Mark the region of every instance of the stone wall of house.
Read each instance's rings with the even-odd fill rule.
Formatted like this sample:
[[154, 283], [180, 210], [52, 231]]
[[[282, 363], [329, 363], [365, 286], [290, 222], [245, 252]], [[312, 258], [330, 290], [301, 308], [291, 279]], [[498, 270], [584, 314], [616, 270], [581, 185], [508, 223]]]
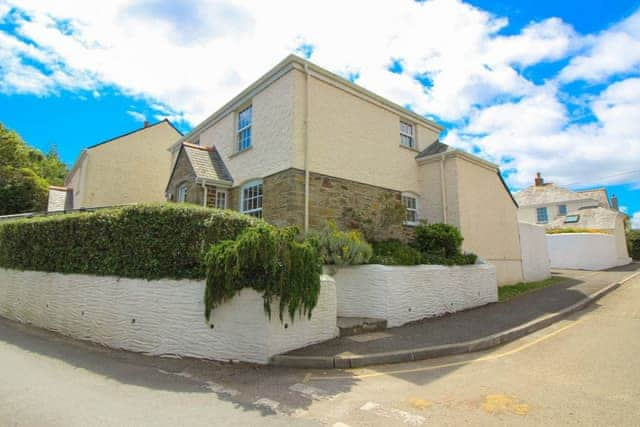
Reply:
[[196, 175], [184, 151], [181, 151], [180, 153], [167, 189], [171, 196], [170, 201], [176, 201], [177, 197], [178, 189], [182, 184], [187, 183], [189, 187], [187, 194], [187, 202], [195, 204], [202, 205], [203, 197], [203, 190], [201, 186], [195, 184]]
[[[346, 227], [345, 209], [350, 208], [357, 212], [361, 212], [365, 218], [374, 216], [381, 208], [382, 199], [386, 194], [390, 194], [399, 202], [402, 192], [315, 173], [310, 174], [309, 219], [309, 225], [311, 229], [321, 228], [327, 220], [334, 220], [339, 226]], [[297, 169], [289, 169], [264, 178], [264, 184], [263, 215], [265, 220], [278, 226], [297, 225], [302, 228], [304, 224], [304, 171]], [[411, 229], [398, 224], [386, 230], [382, 230], [374, 237], [378, 239], [398, 238], [405, 239], [411, 234]]]

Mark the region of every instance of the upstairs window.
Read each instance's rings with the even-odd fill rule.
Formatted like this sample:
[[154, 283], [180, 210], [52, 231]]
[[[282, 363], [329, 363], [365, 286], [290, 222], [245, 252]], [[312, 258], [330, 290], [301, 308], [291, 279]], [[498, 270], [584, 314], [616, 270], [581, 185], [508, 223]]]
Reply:
[[402, 202], [405, 208], [405, 224], [410, 225], [414, 225], [418, 224], [418, 215], [417, 202], [417, 198], [411, 195], [404, 194], [406, 195], [402, 195]]
[[186, 183], [181, 185], [178, 189], [177, 196], [177, 202], [183, 203], [187, 201], [188, 191], [188, 186]]
[[406, 122], [400, 121], [400, 143], [404, 146], [410, 148], [415, 148], [414, 126], [411, 124]]
[[226, 209], [227, 207], [227, 191], [223, 190], [217, 190], [216, 192], [215, 207], [221, 209]]
[[241, 193], [241, 212], [258, 218], [262, 218], [263, 185], [262, 181], [254, 181], [243, 185]]
[[238, 113], [237, 128], [237, 142], [238, 152], [244, 151], [251, 147], [251, 136], [252, 114], [252, 105], [243, 110]]
[[558, 215], [562, 216], [566, 216], [567, 214], [567, 206], [565, 205], [559, 205], [558, 208]]
[[545, 224], [548, 223], [548, 214], [546, 206], [541, 208], [537, 208], [536, 211], [537, 223]]

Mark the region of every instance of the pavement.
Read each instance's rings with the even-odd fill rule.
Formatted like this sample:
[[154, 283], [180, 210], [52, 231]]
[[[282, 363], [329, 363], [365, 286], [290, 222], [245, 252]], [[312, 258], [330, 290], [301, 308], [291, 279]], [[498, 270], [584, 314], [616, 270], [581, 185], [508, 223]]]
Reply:
[[496, 348], [471, 353], [413, 362], [354, 369], [306, 369], [221, 363], [203, 360], [160, 358], [113, 350], [0, 318], [0, 426], [149, 426], [202, 425], [274, 426], [285, 425], [347, 427], [367, 426], [486, 425], [548, 426], [587, 425], [637, 426], [640, 418], [640, 373], [638, 358], [640, 351], [640, 277], [636, 277], [582, 310], [569, 315], [548, 327]]
[[403, 362], [475, 351], [500, 345], [547, 326], [567, 315], [582, 308], [616, 287], [623, 280], [632, 276], [640, 271], [640, 262], [604, 271], [553, 270], [553, 275], [563, 280], [551, 286], [518, 296], [506, 302], [496, 303], [437, 318], [432, 318], [379, 332], [353, 336], [341, 337], [274, 357], [273, 363], [282, 366], [328, 368], [351, 368], [378, 364]]

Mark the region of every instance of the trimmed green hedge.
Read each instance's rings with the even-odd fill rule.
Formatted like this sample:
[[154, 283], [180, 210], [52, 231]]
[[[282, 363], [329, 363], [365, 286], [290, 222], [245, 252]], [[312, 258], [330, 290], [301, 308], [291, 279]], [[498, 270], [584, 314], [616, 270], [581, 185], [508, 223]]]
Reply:
[[633, 230], [627, 232], [627, 240], [628, 246], [629, 256], [635, 260], [640, 260], [640, 230]]
[[138, 205], [81, 213], [34, 218], [0, 224], [0, 267], [23, 270], [119, 276], [123, 277], [153, 279], [164, 278], [204, 278], [206, 271], [202, 261], [204, 252], [210, 245], [223, 240], [234, 239], [243, 231], [261, 221], [233, 211], [203, 208], [192, 205], [168, 203], [153, 205]]

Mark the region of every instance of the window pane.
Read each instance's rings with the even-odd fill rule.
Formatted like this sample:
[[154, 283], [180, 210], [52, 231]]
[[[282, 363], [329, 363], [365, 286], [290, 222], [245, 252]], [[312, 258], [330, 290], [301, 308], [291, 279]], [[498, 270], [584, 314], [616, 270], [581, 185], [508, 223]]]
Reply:
[[536, 212], [537, 216], [537, 222], [540, 223], [547, 223], [548, 221], [547, 207], [543, 208], [537, 208]]

